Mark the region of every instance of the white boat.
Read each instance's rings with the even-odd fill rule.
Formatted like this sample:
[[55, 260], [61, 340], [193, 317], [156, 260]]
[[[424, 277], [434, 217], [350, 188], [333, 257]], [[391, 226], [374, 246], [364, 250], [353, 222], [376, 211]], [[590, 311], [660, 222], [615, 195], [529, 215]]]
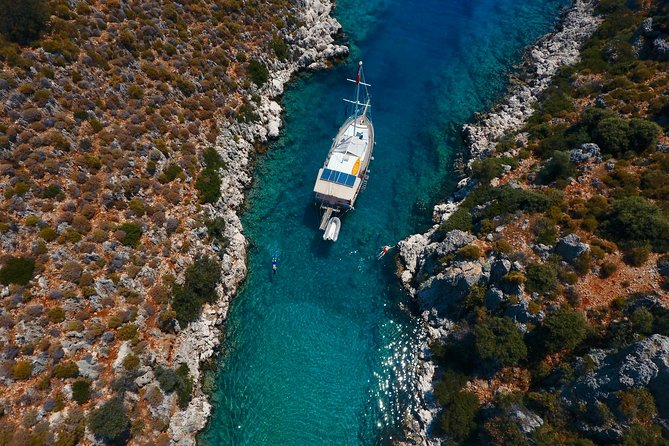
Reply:
[[[355, 100], [343, 99], [354, 106], [353, 114], [346, 119], [335, 137], [323, 167], [319, 169], [314, 188], [315, 198], [323, 213], [319, 229], [325, 231], [323, 238], [327, 240], [336, 241], [341, 227], [341, 221], [335, 214], [354, 209], [355, 202], [360, 192], [364, 190], [368, 179], [368, 167], [371, 159], [374, 146], [374, 128], [368, 113], [370, 106], [370, 97], [367, 89], [370, 85], [365, 83], [361, 60], [358, 66], [356, 78], [347, 80], [356, 83]], [[361, 86], [364, 96], [361, 102]]]

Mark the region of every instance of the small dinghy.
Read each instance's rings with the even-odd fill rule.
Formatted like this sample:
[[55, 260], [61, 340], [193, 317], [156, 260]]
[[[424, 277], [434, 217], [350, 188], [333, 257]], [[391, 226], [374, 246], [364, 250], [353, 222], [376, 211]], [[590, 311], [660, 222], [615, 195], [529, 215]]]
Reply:
[[323, 240], [329, 240], [334, 242], [337, 241], [339, 233], [341, 226], [341, 220], [337, 217], [332, 217], [328, 222], [323, 235]]

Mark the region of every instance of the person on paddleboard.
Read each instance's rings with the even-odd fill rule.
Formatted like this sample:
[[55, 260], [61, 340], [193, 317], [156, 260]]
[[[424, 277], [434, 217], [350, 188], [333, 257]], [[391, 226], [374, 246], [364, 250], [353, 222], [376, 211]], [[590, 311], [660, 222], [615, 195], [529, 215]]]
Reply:
[[272, 264], [273, 274], [276, 274], [277, 268], [277, 264], [278, 260], [277, 257], [273, 257], [272, 260]]

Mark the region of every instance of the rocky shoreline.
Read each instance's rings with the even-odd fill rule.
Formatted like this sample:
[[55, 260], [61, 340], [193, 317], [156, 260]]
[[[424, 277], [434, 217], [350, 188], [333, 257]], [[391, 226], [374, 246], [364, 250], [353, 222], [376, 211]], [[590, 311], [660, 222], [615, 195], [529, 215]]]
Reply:
[[215, 304], [205, 306], [199, 319], [192, 323], [179, 333], [172, 355], [173, 363], [186, 362], [195, 381], [192, 401], [187, 408], [171, 416], [169, 430], [173, 445], [194, 445], [196, 434], [205, 427], [211, 412], [211, 405], [202, 389], [202, 363], [212, 358], [220, 343], [230, 303], [247, 274], [246, 259], [247, 242], [244, 236], [239, 214], [245, 198], [245, 189], [249, 187], [252, 180], [251, 170], [254, 148], [259, 144], [266, 144], [270, 139], [278, 136], [281, 123], [281, 107], [276, 99], [283, 93], [284, 87], [298, 71], [325, 68], [327, 61], [348, 55], [348, 47], [335, 44], [335, 37], [342, 27], [331, 14], [333, 3], [328, 0], [304, 0], [295, 13], [304, 24], [292, 35], [284, 36], [295, 56], [292, 61], [281, 62], [269, 57], [264, 60], [270, 72], [270, 79], [263, 87], [251, 92], [260, 96], [260, 104], [257, 109], [258, 121], [251, 123], [230, 122], [226, 120], [219, 122], [219, 133], [215, 147], [227, 167], [221, 173], [221, 199], [214, 205], [209, 205], [208, 216], [223, 218], [226, 224], [224, 237], [230, 242], [219, 255], [222, 269], [222, 282], [217, 289], [219, 297]]
[[[575, 64], [579, 61], [580, 48], [599, 26], [601, 19], [595, 15], [596, 0], [576, 0], [563, 14], [555, 31], [544, 36], [535, 44], [528, 48], [518, 74], [512, 77], [510, 90], [506, 97], [488, 113], [478, 116], [475, 123], [463, 126], [462, 133], [469, 150], [470, 161], [488, 156], [493, 152], [497, 141], [510, 132], [519, 130], [533, 113], [533, 107], [561, 67]], [[416, 369], [417, 375], [417, 399], [419, 405], [406, 414], [404, 429], [405, 439], [395, 444], [406, 445], [437, 446], [441, 444], [440, 440], [432, 437], [431, 425], [439, 410], [433, 394], [435, 366], [431, 361], [428, 344], [433, 341], [443, 339], [449, 334], [452, 323], [448, 320], [439, 318], [436, 312], [424, 311], [421, 315], [427, 334]], [[440, 248], [441, 243], [432, 242], [431, 237], [442, 223], [452, 215], [471, 188], [471, 182], [467, 178], [459, 183], [459, 190], [445, 202], [434, 206], [433, 219], [436, 224], [424, 234], [414, 234], [398, 243], [401, 282], [413, 298], [417, 298], [416, 276], [429, 254]]]

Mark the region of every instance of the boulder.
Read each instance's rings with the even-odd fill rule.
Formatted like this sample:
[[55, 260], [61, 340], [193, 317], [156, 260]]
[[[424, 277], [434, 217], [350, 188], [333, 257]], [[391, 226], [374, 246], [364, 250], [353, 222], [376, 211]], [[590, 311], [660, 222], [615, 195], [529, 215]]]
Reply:
[[453, 305], [460, 302], [467, 294], [471, 287], [486, 279], [482, 264], [478, 262], [455, 262], [454, 264], [437, 275], [426, 280], [418, 291], [419, 303], [422, 309], [427, 310], [436, 309], [438, 314], [447, 314]]
[[494, 261], [491, 267], [490, 276], [490, 283], [499, 283], [505, 275], [511, 271], [512, 265], [510, 261], [506, 259], [501, 259]]
[[599, 146], [594, 143], [585, 143], [579, 147], [570, 151], [570, 160], [575, 163], [586, 163], [592, 161], [596, 163], [602, 162], [601, 152]]
[[96, 280], [94, 284], [94, 288], [97, 294], [102, 297], [106, 297], [113, 296], [116, 290], [114, 283], [110, 279], [102, 278]]
[[669, 60], [669, 43], [667, 39], [658, 37], [653, 42], [653, 58], [660, 61], [665, 61]]
[[527, 434], [542, 426], [544, 422], [542, 418], [535, 413], [524, 407], [519, 405], [512, 405], [507, 412], [508, 416], [515, 421], [522, 433]]
[[604, 402], [615, 398], [615, 393], [619, 391], [626, 391], [635, 387], [647, 387], [655, 397], [658, 410], [662, 417], [669, 417], [669, 402], [666, 398], [666, 390], [669, 386], [669, 337], [655, 334], [623, 349], [619, 353], [608, 355], [595, 370], [579, 378], [570, 386], [564, 389], [562, 394], [565, 399], [574, 410], [578, 410], [579, 406], [584, 404], [591, 409], [600, 402]]
[[569, 262], [573, 262], [581, 255], [590, 249], [588, 244], [582, 243], [579, 236], [575, 234], [569, 234], [559, 240], [554, 250], [559, 255]]
[[76, 361], [76, 363], [79, 369], [79, 373], [84, 377], [93, 380], [97, 380], [99, 376], [100, 366], [96, 362], [94, 358], [90, 357], [89, 358]]
[[532, 246], [532, 250], [544, 261], [546, 261], [550, 255], [551, 247], [548, 246], [540, 243]]
[[476, 237], [469, 233], [459, 230], [453, 230], [447, 233], [443, 241], [436, 246], [435, 253], [439, 256], [443, 256], [447, 254], [453, 253], [464, 246], [476, 240]]
[[532, 323], [536, 324], [542, 321], [545, 317], [545, 313], [541, 310], [534, 313], [530, 312], [529, 307], [530, 302], [522, 292], [518, 296], [518, 303], [508, 305], [505, 309], [504, 314], [515, 322], [523, 324]]
[[495, 287], [492, 287], [486, 291], [485, 298], [484, 302], [486, 307], [491, 310], [496, 310], [501, 304], [501, 303], [505, 301], [505, 297], [503, 292]]

